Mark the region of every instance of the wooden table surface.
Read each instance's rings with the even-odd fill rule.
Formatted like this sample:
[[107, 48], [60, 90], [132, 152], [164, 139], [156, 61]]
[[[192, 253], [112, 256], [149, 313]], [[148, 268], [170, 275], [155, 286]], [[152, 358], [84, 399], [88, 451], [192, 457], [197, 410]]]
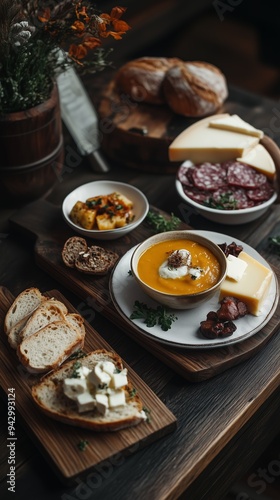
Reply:
[[[184, 498], [192, 500], [213, 499], [223, 499], [232, 483], [254, 463], [263, 450], [280, 431], [280, 337], [276, 332], [266, 345], [256, 354], [249, 359], [205, 381], [192, 383], [185, 380], [129, 337], [100, 313], [96, 312], [92, 325], [157, 395], [177, 418], [177, 430], [144, 447], [107, 461], [89, 474], [77, 478], [74, 484], [67, 486], [61, 483], [29, 436], [19, 414], [16, 415], [16, 499], [32, 498], [43, 500], [100, 499], [128, 500], [133, 498], [155, 500]], [[280, 206], [275, 205], [258, 221], [242, 226], [223, 226], [207, 221], [195, 213], [182, 210], [182, 203], [175, 190], [174, 176], [169, 174], [152, 174], [111, 164], [111, 170], [106, 174], [98, 174], [92, 171], [86, 161], [82, 161], [66, 173], [47, 198], [48, 202], [59, 206], [66, 195], [77, 186], [91, 180], [107, 178], [131, 183], [145, 193], [151, 205], [176, 215], [196, 229], [212, 230], [238, 238], [255, 248], [271, 264], [279, 268], [279, 258], [268, 245], [268, 237], [280, 234]], [[79, 298], [36, 265], [34, 258], [34, 242], [12, 231], [8, 221], [19, 209], [2, 206], [0, 214], [0, 284], [15, 294], [30, 286], [36, 286], [43, 290], [58, 289], [75, 308], [81, 303]], [[233, 108], [256, 127], [261, 128], [280, 145], [279, 118], [278, 103], [231, 88], [230, 99], [234, 104]], [[7, 486], [7, 400], [5, 394], [1, 404], [0, 499], [12, 498]], [[66, 146], [75, 147], [65, 132]]]

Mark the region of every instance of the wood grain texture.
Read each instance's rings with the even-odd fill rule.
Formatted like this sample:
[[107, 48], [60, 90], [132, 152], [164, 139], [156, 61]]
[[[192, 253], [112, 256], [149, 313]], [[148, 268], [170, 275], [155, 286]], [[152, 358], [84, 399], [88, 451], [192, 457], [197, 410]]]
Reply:
[[[97, 310], [108, 318], [141, 345], [180, 375], [190, 381], [197, 382], [208, 379], [245, 360], [260, 350], [276, 331], [279, 325], [280, 317], [280, 305], [278, 304], [275, 313], [267, 325], [259, 332], [243, 342], [225, 347], [208, 350], [203, 349], [197, 350], [177, 349], [160, 343], [142, 335], [133, 324], [122, 317], [113, 305], [109, 291], [109, 276], [96, 278], [81, 274], [76, 270], [69, 269], [62, 263], [61, 252], [64, 243], [69, 233], [61, 218], [60, 210], [44, 202], [40, 201], [33, 204], [16, 214], [11, 220], [12, 228], [35, 238], [35, 258], [38, 265], [63, 285], [85, 301], [90, 306]], [[143, 222], [141, 226], [125, 237], [111, 242], [101, 242], [100, 244], [113, 250], [121, 256], [130, 248], [152, 234], [151, 229]], [[279, 282], [280, 272], [275, 268], [275, 273]], [[182, 223], [181, 228], [190, 227]]]
[[[10, 348], [3, 330], [3, 321], [6, 313], [14, 298], [7, 288], [0, 287], [1, 355], [0, 383], [3, 390], [8, 393], [8, 388], [14, 387], [16, 395], [16, 407], [24, 421], [28, 431], [34, 438], [39, 448], [62, 480], [67, 481], [73, 480], [76, 476], [88, 472], [91, 468], [120, 453], [135, 451], [172, 431], [176, 428], [176, 418], [153, 392], [125, 362], [132, 383], [137, 390], [145, 407], [151, 411], [151, 423], [142, 423], [134, 427], [111, 433], [97, 433], [62, 424], [42, 414], [33, 401], [30, 392], [30, 387], [40, 379], [40, 375], [32, 375], [27, 373], [19, 361], [14, 351]], [[87, 353], [97, 349], [105, 349], [112, 352], [111, 346], [85, 321], [86, 331], [86, 337], [84, 351]], [[52, 290], [46, 294], [50, 297], [54, 297], [64, 302], [70, 312], [76, 311], [60, 292]], [[89, 444], [84, 452], [79, 451], [78, 444], [81, 440], [87, 440]]]

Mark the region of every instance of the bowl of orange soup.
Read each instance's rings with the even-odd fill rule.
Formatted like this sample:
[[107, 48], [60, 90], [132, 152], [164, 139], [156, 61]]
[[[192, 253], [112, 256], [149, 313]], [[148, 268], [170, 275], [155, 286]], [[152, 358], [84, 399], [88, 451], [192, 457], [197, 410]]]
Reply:
[[193, 231], [183, 230], [179, 231], [173, 231], [157, 234], [147, 239], [137, 246], [131, 257], [131, 271], [138, 284], [149, 296], [161, 304], [176, 309], [189, 309], [194, 308], [209, 299], [216, 293], [226, 276], [227, 264], [225, 255], [218, 245]]

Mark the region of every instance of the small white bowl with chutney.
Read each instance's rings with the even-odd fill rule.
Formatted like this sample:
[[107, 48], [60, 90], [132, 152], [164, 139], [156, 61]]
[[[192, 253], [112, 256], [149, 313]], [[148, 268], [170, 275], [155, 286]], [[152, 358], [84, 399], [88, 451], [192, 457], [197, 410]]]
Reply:
[[172, 309], [191, 309], [199, 306], [204, 302], [208, 300], [216, 293], [226, 276], [227, 266], [226, 256], [219, 246], [210, 240], [190, 230], [178, 230], [157, 234], [147, 239], [138, 245], [131, 256], [131, 271], [136, 281], [146, 294], [159, 303]]

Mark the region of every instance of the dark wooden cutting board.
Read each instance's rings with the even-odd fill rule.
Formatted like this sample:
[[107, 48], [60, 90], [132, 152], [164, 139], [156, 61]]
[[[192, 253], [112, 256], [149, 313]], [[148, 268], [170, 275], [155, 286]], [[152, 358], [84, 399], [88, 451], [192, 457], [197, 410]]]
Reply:
[[[133, 385], [141, 398], [144, 406], [151, 412], [151, 418], [149, 423], [143, 422], [136, 426], [115, 432], [103, 432], [99, 433], [60, 423], [43, 414], [33, 401], [31, 395], [31, 386], [38, 381], [41, 375], [32, 375], [27, 372], [20, 363], [15, 352], [9, 345], [3, 330], [3, 323], [6, 313], [14, 298], [12, 294], [5, 287], [0, 287], [0, 385], [7, 395], [10, 389], [14, 388], [16, 410], [22, 418], [25, 426], [43, 454], [63, 482], [70, 483], [76, 476], [88, 473], [90, 469], [119, 454], [121, 455], [132, 453], [176, 429], [176, 418], [157, 396], [131, 368], [124, 362]], [[113, 350], [95, 329], [85, 321], [86, 333], [84, 352], [86, 353], [98, 349]], [[70, 312], [77, 312], [59, 291], [52, 290], [44, 294], [64, 302]], [[88, 445], [84, 451], [79, 450], [78, 444], [82, 441], [87, 441]]]
[[[143, 336], [139, 333], [132, 323], [125, 321], [114, 307], [109, 292], [109, 276], [96, 278], [81, 274], [66, 267], [62, 262], [61, 251], [64, 243], [68, 237], [73, 235], [66, 225], [62, 218], [60, 207], [56, 207], [41, 199], [25, 207], [16, 213], [10, 221], [12, 231], [27, 235], [35, 240], [34, 252], [37, 264], [60, 283], [85, 301], [90, 301], [90, 305], [95, 308], [141, 345], [187, 380], [197, 382], [210, 378], [235, 365], [247, 359], [261, 349], [269, 340], [279, 327], [280, 317], [280, 305], [278, 304], [274, 315], [269, 322], [263, 329], [250, 338], [242, 342], [222, 348], [190, 350], [170, 347]], [[98, 241], [100, 245], [114, 250], [121, 256], [132, 247], [154, 233], [145, 222], [125, 237], [107, 242]], [[279, 269], [274, 270], [279, 283], [280, 277]], [[191, 228], [182, 223], [181, 228]]]

